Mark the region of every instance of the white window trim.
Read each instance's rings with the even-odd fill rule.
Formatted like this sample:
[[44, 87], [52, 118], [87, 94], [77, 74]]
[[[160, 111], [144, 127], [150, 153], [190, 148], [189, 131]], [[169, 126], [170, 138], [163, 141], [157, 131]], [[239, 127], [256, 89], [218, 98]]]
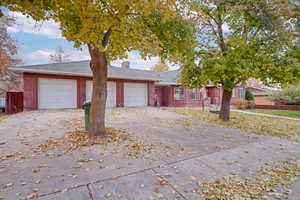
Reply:
[[[194, 88], [189, 90], [189, 99], [195, 101], [200, 99], [199, 96], [198, 94], [197, 96], [197, 88]], [[191, 97], [190, 94], [193, 90], [195, 94], [195, 98], [193, 99], [190, 98]]]
[[[173, 91], [174, 91], [174, 98], [173, 96], [174, 100], [184, 100], [185, 96], [184, 98], [184, 88], [182, 87], [175, 87]], [[177, 88], [178, 89], [182, 89], [183, 90], [183, 94], [182, 98], [177, 98], [176, 93]], [[180, 95], [177, 96], [180, 97]]]

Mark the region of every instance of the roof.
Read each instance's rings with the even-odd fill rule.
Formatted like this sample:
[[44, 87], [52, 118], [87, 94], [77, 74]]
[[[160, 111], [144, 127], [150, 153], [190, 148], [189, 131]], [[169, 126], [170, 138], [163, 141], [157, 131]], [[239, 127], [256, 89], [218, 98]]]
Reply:
[[[37, 65], [19, 66], [11, 68], [11, 70], [16, 71], [28, 72], [44, 74], [70, 75], [71, 76], [81, 76], [92, 77], [92, 72], [89, 65], [90, 61], [86, 60], [87, 61], [80, 61], [61, 63], [57, 63]], [[108, 66], [108, 78], [124, 79], [137, 80], [163, 81], [164, 77], [163, 75], [159, 75], [161, 73], [148, 70], [144, 70], [128, 68], [124, 68], [112, 66]]]
[[247, 87], [247, 90], [250, 90], [253, 94], [255, 96], [267, 96], [271, 95], [276, 91], [267, 88], [253, 87]]
[[180, 74], [180, 69], [171, 71], [163, 72], [152, 72], [156, 74], [157, 74], [157, 75], [161, 80], [159, 84], [164, 85], [177, 85], [179, 84]]

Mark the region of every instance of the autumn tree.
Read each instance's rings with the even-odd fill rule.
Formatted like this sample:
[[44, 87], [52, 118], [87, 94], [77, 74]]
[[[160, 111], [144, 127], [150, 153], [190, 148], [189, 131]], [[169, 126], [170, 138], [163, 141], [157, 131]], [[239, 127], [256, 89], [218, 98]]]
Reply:
[[158, 72], [164, 72], [169, 71], [169, 69], [168, 65], [162, 62], [161, 63], [161, 59], [157, 64], [153, 66], [152, 70]]
[[268, 85], [279, 83], [283, 85], [300, 79], [299, 61], [297, 64], [295, 57], [296, 47], [293, 43], [300, 40], [296, 26], [299, 15], [297, 11], [299, 4], [289, 0], [238, 0], [234, 1], [230, 0], [196, 0], [192, 1], [190, 10], [193, 15], [191, 19], [196, 23], [198, 40], [198, 44], [194, 54], [186, 63], [183, 68], [182, 77], [182, 82], [189, 87], [202, 87], [210, 82], [223, 87], [222, 102], [219, 117], [226, 122], [230, 117], [230, 104], [233, 88], [236, 84], [245, 83], [250, 78], [254, 78], [260, 80], [263, 84]]
[[70, 61], [69, 56], [70, 58], [70, 54], [65, 53], [65, 52], [62, 47], [58, 47], [53, 54], [50, 55], [50, 61], [54, 62], [55, 63], [61, 63]]
[[0, 79], [6, 83], [6, 84], [5, 88], [0, 88], [5, 92], [11, 88], [18, 88], [20, 83], [20, 77], [16, 74], [15, 73], [8, 70], [9, 67], [11, 67], [15, 66], [20, 63], [21, 63], [21, 60], [16, 58], [17, 52], [17, 41], [11, 37], [7, 30], [8, 27], [13, 25], [15, 22], [14, 18], [7, 16], [4, 15], [0, 13]]
[[93, 88], [88, 135], [92, 136], [105, 134], [105, 111], [107, 92], [107, 76], [108, 62], [117, 59], [126, 58], [129, 51], [134, 50], [140, 51], [142, 57], [159, 56], [159, 55], [165, 59], [175, 60], [179, 58], [181, 54], [180, 47], [184, 48], [184, 44], [182, 44], [182, 37], [190, 37], [184, 41], [185, 45], [192, 46], [188, 42], [192, 41], [192, 34], [189, 34], [189, 27], [186, 22], [181, 16], [181, 8], [180, 1], [170, 0], [76, 0], [2, 0], [1, 4], [14, 11], [19, 11], [32, 17], [36, 20], [43, 20], [52, 19], [60, 24], [63, 36], [69, 41], [73, 41], [76, 47], [87, 45], [91, 57], [90, 66], [93, 76]]

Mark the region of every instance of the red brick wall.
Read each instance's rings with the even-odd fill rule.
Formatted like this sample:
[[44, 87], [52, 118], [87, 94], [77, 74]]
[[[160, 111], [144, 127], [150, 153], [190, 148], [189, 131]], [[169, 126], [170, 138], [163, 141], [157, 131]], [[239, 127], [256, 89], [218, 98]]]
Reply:
[[117, 107], [123, 107], [124, 105], [124, 81], [122, 80], [120, 80], [116, 82], [116, 90], [117, 92], [116, 97], [116, 101]]
[[[221, 88], [213, 87], [207, 87], [207, 92], [209, 98], [210, 96], [211, 100], [211, 104], [221, 104], [222, 94], [222, 90]], [[233, 89], [233, 93], [234, 95], [234, 90], [237, 96], [232, 96], [231, 100], [231, 104], [233, 105], [239, 100], [240, 100], [238, 95], [239, 89], [241, 87], [234, 87]]]
[[33, 110], [37, 109], [37, 91], [38, 93], [37, 84], [38, 86], [37, 81], [38, 80], [36, 75], [26, 74], [25, 73], [23, 77], [24, 81], [24, 108], [27, 109]]
[[208, 87], [206, 88], [208, 97], [210, 97], [211, 101], [210, 103], [213, 104], [220, 104], [220, 92], [221, 92], [220, 88], [214, 87]]
[[80, 78], [78, 79], [77, 80], [77, 106], [78, 108], [82, 108], [86, 98], [86, 79]]
[[258, 109], [266, 109], [281, 110], [299, 110], [300, 112], [300, 105], [256, 105], [255, 108]]
[[[197, 97], [196, 100], [191, 100], [189, 97], [190, 91], [188, 88], [184, 88], [184, 99], [182, 100], [175, 100], [174, 97], [174, 88], [178, 87], [176, 86], [158, 86], [157, 88], [158, 102], [159, 102], [161, 106], [175, 107], [194, 106], [201, 106], [202, 102], [200, 98], [200, 89], [197, 89], [196, 96]], [[205, 101], [205, 105], [209, 105], [210, 103], [210, 98], [206, 98]]]
[[154, 82], [148, 82], [148, 106], [154, 106], [155, 90], [155, 86]]

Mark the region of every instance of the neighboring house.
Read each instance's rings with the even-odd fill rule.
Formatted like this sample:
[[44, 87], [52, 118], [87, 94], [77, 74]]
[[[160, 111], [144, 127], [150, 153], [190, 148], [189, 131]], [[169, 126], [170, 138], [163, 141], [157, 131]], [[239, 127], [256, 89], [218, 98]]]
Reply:
[[[79, 61], [75, 62], [48, 64], [15, 67], [11, 70], [23, 73], [24, 89], [24, 105], [25, 109], [45, 109], [68, 108], [81, 108], [85, 101], [90, 101], [92, 94], [92, 73], [89, 66], [89, 61]], [[128, 62], [124, 62], [121, 67], [110, 66], [108, 69], [108, 81], [107, 88], [108, 92], [107, 99], [107, 107], [153, 106], [155, 105], [168, 106], [200, 106], [202, 102], [200, 98], [200, 89], [195, 89], [191, 90], [181, 86], [178, 82], [180, 71], [178, 70], [166, 72], [157, 72], [146, 70], [131, 69]], [[206, 87], [203, 93], [205, 105], [220, 103], [221, 89], [211, 85]], [[244, 97], [243, 87], [236, 87], [234, 93], [233, 102], [237, 99]]]
[[247, 87], [246, 90], [251, 91], [254, 96], [254, 103], [257, 105], [274, 105], [274, 102], [269, 99], [270, 97], [274, 92], [274, 90], [266, 89], [268, 88], [254, 87]]

